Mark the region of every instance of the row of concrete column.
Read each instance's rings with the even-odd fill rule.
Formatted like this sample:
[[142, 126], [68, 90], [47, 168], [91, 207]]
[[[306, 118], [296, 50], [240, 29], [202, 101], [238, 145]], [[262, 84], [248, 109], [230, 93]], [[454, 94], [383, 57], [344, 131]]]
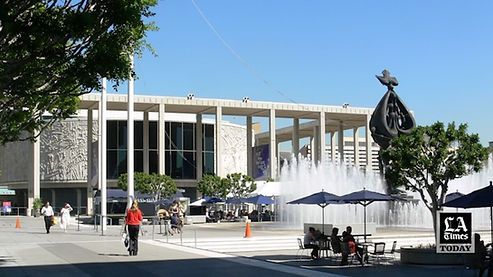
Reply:
[[[31, 173], [28, 182], [28, 207], [32, 207], [33, 199], [39, 197], [40, 186], [39, 173], [39, 164], [40, 160], [39, 153], [39, 138], [32, 146]], [[88, 212], [92, 212], [92, 196], [93, 190], [92, 173], [93, 121], [93, 109], [88, 109], [87, 124], [87, 151], [88, 155], [87, 164], [88, 173], [87, 186], [87, 200]], [[312, 148], [312, 154], [314, 159], [321, 162], [325, 161], [326, 132], [325, 117], [325, 112], [320, 112], [318, 118], [318, 124], [314, 131], [314, 144]], [[269, 112], [270, 176], [274, 178], [278, 175], [278, 154], [276, 134], [276, 111], [270, 108]], [[222, 160], [222, 106], [217, 106], [215, 112], [215, 171], [218, 176], [224, 176]], [[159, 165], [158, 170], [160, 174], [165, 174], [165, 132], [164, 127], [166, 110], [164, 104], [159, 104], [158, 113], [158, 149]], [[254, 167], [252, 150], [253, 144], [253, 128], [252, 116], [246, 116], [247, 152], [247, 173], [252, 176]], [[144, 171], [149, 173], [149, 111], [144, 111], [143, 125], [144, 135], [143, 141], [144, 159]], [[292, 144], [293, 154], [297, 157], [299, 152], [300, 128], [299, 118], [293, 118]], [[366, 139], [366, 168], [371, 170], [371, 139], [369, 129], [369, 124], [370, 116], [368, 114], [365, 127]], [[203, 146], [202, 139], [202, 114], [197, 114], [196, 119], [196, 149], [197, 153], [202, 153]], [[353, 128], [354, 140], [354, 151], [355, 155], [354, 160], [355, 166], [359, 166], [359, 137], [358, 128]], [[344, 136], [343, 122], [339, 124], [338, 146], [339, 158], [343, 160]], [[202, 155], [196, 155], [196, 175], [199, 180], [203, 173], [202, 165]], [[335, 145], [335, 132], [330, 132], [331, 145]], [[331, 147], [331, 160], [335, 162], [335, 147]], [[101, 166], [99, 166], [99, 171], [102, 171]]]

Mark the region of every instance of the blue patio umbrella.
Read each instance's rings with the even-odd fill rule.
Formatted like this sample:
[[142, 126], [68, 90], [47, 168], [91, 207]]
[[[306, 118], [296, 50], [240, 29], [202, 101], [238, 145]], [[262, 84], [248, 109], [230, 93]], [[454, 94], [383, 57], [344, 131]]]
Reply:
[[241, 204], [246, 203], [246, 198], [242, 198], [230, 197], [232, 198], [228, 198], [226, 201], [227, 204]]
[[364, 239], [366, 243], [366, 206], [367, 206], [375, 201], [389, 201], [400, 200], [400, 199], [392, 196], [372, 191], [364, 189], [362, 190], [347, 194], [340, 197], [343, 203], [359, 204], [364, 207]]
[[173, 203], [173, 201], [169, 199], [163, 199], [153, 202], [153, 204], [158, 205], [168, 205]]
[[488, 207], [490, 208], [491, 236], [493, 242], [493, 218], [492, 220], [493, 214], [493, 181], [490, 181], [489, 186], [482, 188], [445, 203], [441, 206], [461, 208], [475, 208]]
[[464, 194], [457, 191], [446, 195], [445, 197], [445, 201], [444, 201], [445, 203], [453, 200], [458, 198], [462, 196], [464, 196]]
[[321, 207], [322, 209], [322, 233], [324, 233], [324, 209], [327, 205], [332, 204], [336, 204], [340, 202], [340, 196], [338, 196], [334, 194], [328, 193], [323, 190], [321, 192], [315, 193], [311, 195], [304, 197], [288, 202], [286, 203], [289, 204], [315, 204]]
[[204, 199], [206, 199], [205, 203], [213, 204], [218, 203], [225, 202], [225, 201], [219, 198], [214, 197], [210, 198], [208, 197], [204, 197]]
[[250, 203], [258, 205], [267, 204], [274, 204], [275, 202], [274, 200], [269, 197], [262, 195], [258, 195], [256, 196], [250, 197], [246, 199], [245, 200], [246, 203]]

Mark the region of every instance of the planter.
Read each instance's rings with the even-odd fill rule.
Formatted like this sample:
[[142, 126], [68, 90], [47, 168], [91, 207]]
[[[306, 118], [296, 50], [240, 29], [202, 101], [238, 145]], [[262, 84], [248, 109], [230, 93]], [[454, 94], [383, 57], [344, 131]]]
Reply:
[[475, 254], [458, 254], [440, 253], [436, 253], [436, 248], [425, 248], [403, 247], [400, 248], [401, 259], [401, 263], [406, 264], [413, 264], [436, 265], [463, 265], [467, 261], [467, 257]]

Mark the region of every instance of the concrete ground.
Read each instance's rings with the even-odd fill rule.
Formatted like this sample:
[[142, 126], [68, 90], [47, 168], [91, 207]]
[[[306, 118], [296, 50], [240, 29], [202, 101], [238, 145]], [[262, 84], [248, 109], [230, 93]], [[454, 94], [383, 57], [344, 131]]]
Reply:
[[[145, 225], [139, 241], [139, 256], [129, 256], [120, 238], [121, 226], [109, 226], [103, 237], [99, 228], [96, 232], [93, 225], [72, 224], [66, 234], [57, 226], [53, 226], [50, 234], [45, 234], [43, 218], [4, 216], [0, 219], [0, 276], [139, 276], [168, 276], [172, 274], [182, 276], [315, 276], [418, 276], [422, 277], [457, 276], [477, 276], [477, 272], [467, 269], [463, 266], [433, 266], [403, 265], [397, 262], [388, 259], [378, 264], [340, 266], [337, 258], [312, 261], [306, 258], [306, 252], [299, 258], [296, 238], [301, 236], [301, 230], [291, 230], [272, 223], [251, 223], [252, 238], [245, 238], [245, 223], [221, 223], [186, 225], [182, 233], [166, 237], [163, 226]], [[397, 240], [399, 245], [433, 242], [433, 235], [431, 231], [415, 230], [383, 229], [370, 237], [374, 241], [384, 241], [391, 245], [392, 240]], [[17, 217], [20, 222], [20, 228], [15, 228]]]

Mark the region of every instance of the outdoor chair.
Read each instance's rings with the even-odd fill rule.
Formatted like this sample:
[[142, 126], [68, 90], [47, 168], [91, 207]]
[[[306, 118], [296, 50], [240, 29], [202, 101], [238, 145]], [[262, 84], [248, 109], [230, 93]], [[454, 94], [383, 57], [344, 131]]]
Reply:
[[305, 248], [301, 238], [297, 238], [298, 246], [299, 247], [296, 255], [297, 257], [297, 258], [301, 259], [303, 257], [303, 253], [306, 249], [306, 251], [311, 251], [311, 249]]
[[325, 251], [325, 257], [328, 258], [329, 256], [329, 251], [331, 251], [331, 245], [329, 240], [320, 240], [318, 244], [319, 246], [319, 257], [322, 257]]
[[377, 263], [379, 263], [379, 259], [385, 255], [385, 243], [383, 242], [378, 242], [374, 244], [373, 252], [369, 252], [370, 257], [375, 257], [377, 261]]
[[392, 260], [393, 261], [397, 260], [396, 259], [395, 256], [395, 252], [397, 244], [397, 241], [393, 241], [392, 247], [390, 251], [384, 253], [384, 257]]

